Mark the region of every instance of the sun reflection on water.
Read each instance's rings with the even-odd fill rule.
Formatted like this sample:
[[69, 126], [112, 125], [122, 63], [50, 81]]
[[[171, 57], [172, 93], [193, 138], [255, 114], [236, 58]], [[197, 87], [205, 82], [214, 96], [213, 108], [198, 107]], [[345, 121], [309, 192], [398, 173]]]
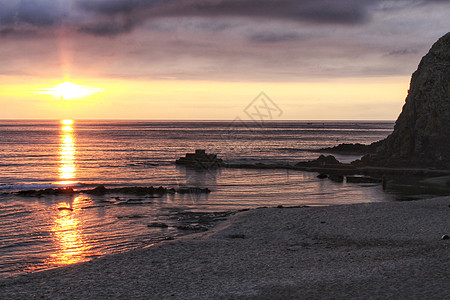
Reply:
[[[81, 208], [87, 202], [93, 201], [89, 197], [83, 196], [77, 196], [71, 202], [63, 201], [58, 203], [56, 207], [57, 213], [53, 218], [51, 231], [54, 238], [54, 246], [55, 252], [51, 254], [46, 263], [49, 267], [72, 264], [89, 260], [89, 257], [100, 255], [102, 253], [93, 253], [91, 244], [83, 232], [85, 217]], [[58, 178], [59, 178], [58, 184], [69, 184], [76, 183], [76, 173], [77, 169], [76, 160], [76, 154], [77, 154], [73, 120], [61, 120], [60, 135], [59, 160]]]
[[68, 184], [75, 183], [76, 172], [75, 153], [76, 155], [75, 140], [73, 134], [73, 128], [74, 120], [62, 120], [61, 123], [63, 125], [61, 128], [61, 137], [59, 153], [60, 158], [59, 163], [59, 184]]
[[88, 242], [84, 236], [82, 230], [83, 227], [80, 218], [79, 212], [81, 211], [80, 202], [85, 201], [84, 196], [80, 196], [73, 199], [72, 205], [66, 202], [60, 202], [57, 206], [58, 212], [53, 221], [53, 226], [51, 230], [55, 239], [55, 246], [56, 252], [50, 255], [48, 262], [48, 265], [53, 266], [58, 266], [72, 264], [88, 260], [90, 256], [97, 255], [101, 255], [101, 253], [93, 253], [91, 249], [92, 247]]
[[84, 260], [83, 254], [86, 250], [86, 246], [83, 241], [81, 232], [78, 227], [79, 221], [73, 217], [71, 210], [60, 210], [58, 216], [55, 220], [52, 230], [56, 237], [58, 244], [58, 251], [50, 256], [53, 264], [58, 265], [63, 265], [76, 263]]
[[73, 120], [67, 119], [63, 120], [61, 120], [61, 124], [66, 125], [72, 125], [73, 124]]

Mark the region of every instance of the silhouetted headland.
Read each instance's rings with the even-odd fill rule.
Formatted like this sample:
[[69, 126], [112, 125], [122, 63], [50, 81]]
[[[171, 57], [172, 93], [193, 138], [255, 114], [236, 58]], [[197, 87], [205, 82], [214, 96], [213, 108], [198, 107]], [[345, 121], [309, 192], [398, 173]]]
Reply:
[[408, 94], [403, 109], [396, 122], [393, 133], [383, 140], [366, 146], [359, 144], [343, 144], [333, 148], [321, 149], [326, 152], [343, 153], [343, 152], [365, 154], [360, 160], [354, 162], [354, 166], [417, 168], [450, 169], [450, 32], [437, 41], [422, 59], [417, 70], [413, 73]]
[[[408, 94], [403, 109], [396, 122], [393, 132], [385, 139], [368, 145], [360, 144], [342, 144], [329, 148], [319, 149], [318, 152], [358, 155], [364, 155], [361, 159], [348, 164], [341, 163], [332, 155], [327, 156], [321, 155], [318, 159], [306, 162], [299, 162], [294, 165], [258, 163], [254, 164], [228, 164], [217, 158], [217, 154], [206, 154], [205, 150], [196, 150], [195, 154], [189, 153], [175, 163], [190, 166], [208, 168], [226, 167], [231, 168], [289, 169], [317, 172], [321, 173], [318, 178], [328, 178], [339, 183], [343, 181], [343, 176], [347, 176], [347, 182], [382, 182], [386, 186], [386, 176], [406, 175], [428, 177], [444, 176], [443, 180], [444, 184], [437, 184], [439, 189], [450, 191], [450, 42], [450, 33], [447, 33], [433, 45], [427, 55], [422, 58], [417, 70], [413, 73]], [[351, 175], [371, 175], [365, 177]]]
[[319, 149], [318, 152], [332, 153], [336, 154], [353, 155], [363, 155], [377, 152], [378, 147], [380, 147], [383, 141], [378, 141], [368, 145], [357, 143], [354, 144], [350, 143], [343, 143], [338, 145], [334, 147], [330, 147]]

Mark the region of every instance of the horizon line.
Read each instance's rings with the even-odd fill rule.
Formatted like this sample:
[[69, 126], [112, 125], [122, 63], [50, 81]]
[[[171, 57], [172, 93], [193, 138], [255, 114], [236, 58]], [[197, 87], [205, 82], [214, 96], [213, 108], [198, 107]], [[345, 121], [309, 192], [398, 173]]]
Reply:
[[395, 119], [390, 120], [386, 119], [295, 119], [263, 120], [241, 119], [145, 119], [105, 118], [97, 118], [88, 119], [66, 118], [0, 118], [0, 121], [59, 121], [63, 120], [84, 121], [150, 121], [173, 122], [232, 122], [236, 121], [249, 122], [294, 122], [298, 121], [305, 122], [368, 122], [394, 122], [397, 120]]

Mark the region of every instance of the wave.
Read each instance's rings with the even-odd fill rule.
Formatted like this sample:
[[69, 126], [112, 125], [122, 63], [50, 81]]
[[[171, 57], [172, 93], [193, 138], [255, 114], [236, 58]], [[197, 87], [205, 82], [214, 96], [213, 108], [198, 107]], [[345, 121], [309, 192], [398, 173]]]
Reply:
[[[0, 218], [13, 217], [23, 217], [29, 215], [30, 215], [34, 212], [33, 211], [25, 210], [23, 211], [9, 211], [0, 213]], [[3, 222], [2, 224], [4, 225]]]
[[291, 148], [282, 147], [278, 148], [274, 148], [274, 150], [279, 151], [292, 152], [296, 153], [297, 152], [309, 152], [313, 151], [312, 149], [300, 148]]
[[4, 185], [0, 185], [0, 191], [2, 190], [6, 190], [10, 191], [15, 190], [13, 191], [22, 190], [38, 190], [40, 189], [55, 188], [70, 187], [85, 186], [81, 183], [68, 183], [64, 184], [56, 183], [47, 183], [39, 184], [32, 183], [28, 184], [20, 184]]

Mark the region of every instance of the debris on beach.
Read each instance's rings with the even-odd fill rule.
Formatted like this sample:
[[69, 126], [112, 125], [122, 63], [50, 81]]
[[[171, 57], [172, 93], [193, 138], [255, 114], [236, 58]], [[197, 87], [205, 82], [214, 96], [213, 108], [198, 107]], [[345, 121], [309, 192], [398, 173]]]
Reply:
[[230, 234], [226, 236], [227, 238], [232, 239], [244, 239], [246, 238], [245, 234]]

